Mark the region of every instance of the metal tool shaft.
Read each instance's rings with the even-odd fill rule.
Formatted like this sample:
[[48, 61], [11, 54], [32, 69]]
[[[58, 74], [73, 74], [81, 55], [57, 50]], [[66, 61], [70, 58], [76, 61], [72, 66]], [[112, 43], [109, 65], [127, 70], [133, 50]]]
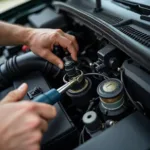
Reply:
[[61, 87], [57, 89], [58, 92], [62, 94], [63, 93], [65, 92], [72, 86], [77, 82], [77, 80], [73, 80], [67, 83]]
[[80, 76], [75, 78], [71, 81], [70, 81], [61, 87], [57, 89], [57, 90], [53, 88], [54, 89], [52, 89], [47, 92], [40, 95], [33, 100], [36, 102], [40, 102], [48, 104], [53, 105], [57, 102], [61, 100], [61, 94], [62, 94], [64, 93], [76, 83], [78, 82], [81, 77], [82, 76]]

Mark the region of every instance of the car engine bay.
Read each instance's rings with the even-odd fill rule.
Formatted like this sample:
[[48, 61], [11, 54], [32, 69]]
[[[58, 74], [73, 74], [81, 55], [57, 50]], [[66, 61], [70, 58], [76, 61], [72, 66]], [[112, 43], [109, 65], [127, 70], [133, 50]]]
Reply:
[[[8, 12], [0, 17], [1, 20], [37, 28], [59, 28], [68, 33], [75, 36], [79, 44], [78, 62], [73, 61], [68, 52], [63, 50], [60, 46], [55, 46], [53, 52], [63, 60], [65, 69], [61, 70], [52, 64], [32, 53], [28, 47], [22, 45], [16, 46], [0, 46], [1, 53], [0, 80], [0, 95], [1, 99], [10, 91], [17, 88], [21, 83], [26, 82], [29, 87], [28, 92], [24, 99], [32, 100], [36, 97], [52, 88], [58, 88], [69, 81], [74, 77], [81, 75], [83, 76], [79, 83], [75, 85], [64, 94], [62, 101], [55, 104], [57, 111], [57, 117], [49, 123], [48, 131], [44, 135], [41, 145], [41, 150], [54, 150], [63, 148], [69, 150], [74, 149], [81, 150], [79, 149], [124, 150], [146, 150], [150, 149], [149, 139], [150, 141], [150, 99], [150, 50], [150, 25], [149, 21], [141, 19], [142, 15], [120, 6], [116, 1], [106, 0], [102, 0], [102, 6], [99, 1], [91, 0], [81, 0], [80, 2], [75, 0], [67, 0], [69, 1], [37, 2], [36, 6], [33, 1], [23, 6], [18, 7], [16, 11]], [[28, 11], [20, 14], [16, 12], [28, 8]]]

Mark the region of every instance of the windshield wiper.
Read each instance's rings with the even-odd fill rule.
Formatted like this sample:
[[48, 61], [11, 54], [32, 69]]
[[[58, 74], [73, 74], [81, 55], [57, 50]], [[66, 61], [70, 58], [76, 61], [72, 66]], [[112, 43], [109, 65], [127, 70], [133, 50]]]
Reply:
[[145, 5], [134, 2], [127, 1], [123, 0], [112, 0], [118, 3], [122, 4], [129, 7], [130, 9], [131, 10], [142, 15], [150, 15], [150, 6]]

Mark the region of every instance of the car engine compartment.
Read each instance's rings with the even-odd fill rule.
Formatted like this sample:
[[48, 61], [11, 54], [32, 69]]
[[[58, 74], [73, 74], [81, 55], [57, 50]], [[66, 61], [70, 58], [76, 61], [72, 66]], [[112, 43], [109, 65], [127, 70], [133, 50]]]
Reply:
[[[145, 51], [149, 48], [149, 32], [146, 38], [144, 34], [136, 33], [142, 39], [134, 38], [136, 32], [130, 27], [138, 26], [141, 32], [145, 30], [150, 29], [150, 25], [144, 21], [139, 22], [137, 18], [131, 20], [114, 18], [111, 21], [109, 13], [111, 8], [104, 5], [102, 12], [99, 10], [100, 16], [94, 12], [93, 19], [100, 19], [103, 25], [106, 23], [112, 28], [115, 26], [118, 30], [118, 32], [123, 31], [120, 35], [120, 40], [116, 35], [116, 40], [120, 41], [118, 44], [115, 40], [115, 35], [109, 33], [109, 37], [106, 33], [97, 29], [97, 24], [90, 25], [84, 20], [84, 16], [80, 16], [76, 11], [76, 16], [68, 12], [72, 9], [72, 13], [77, 9], [81, 14], [81, 10], [85, 11], [84, 15], [92, 14], [94, 9], [94, 1], [90, 1], [86, 2], [83, 0], [79, 3], [74, 0], [70, 0], [66, 2], [55, 1], [48, 4], [44, 3], [39, 3], [36, 8], [30, 7], [29, 12], [24, 14], [24, 16], [18, 16], [10, 19], [6, 19], [7, 21], [37, 28], [59, 28], [68, 33], [75, 36], [79, 44], [78, 62], [71, 60], [70, 54], [59, 46], [54, 47], [53, 52], [63, 60], [65, 65], [63, 71], [52, 64], [35, 55], [25, 46], [0, 46], [2, 63], [0, 67], [0, 95], [1, 99], [10, 91], [18, 87], [21, 83], [26, 82], [29, 86], [28, 92], [24, 99], [32, 100], [42, 93], [47, 91], [52, 88], [58, 88], [62, 85], [78, 75], [83, 75], [81, 81], [66, 92], [63, 96], [63, 100], [55, 104], [57, 111], [57, 117], [49, 123], [49, 129], [44, 135], [41, 145], [41, 150], [56, 149], [82, 149], [97, 149], [108, 150], [106, 149], [123, 150], [145, 150], [150, 148], [149, 144], [150, 134], [149, 130], [150, 120], [149, 121], [150, 113], [150, 83], [149, 60], [146, 58], [150, 57], [149, 52]], [[124, 42], [121, 37], [124, 33], [124, 41], [128, 35], [130, 37]], [[120, 10], [116, 10], [113, 15]], [[129, 28], [128, 32], [124, 30]], [[123, 26], [119, 26], [122, 22]], [[102, 26], [99, 22], [100, 28]], [[127, 44], [128, 39], [130, 43]], [[141, 50], [143, 52], [137, 52]], [[90, 15], [89, 20], [90, 23]]]

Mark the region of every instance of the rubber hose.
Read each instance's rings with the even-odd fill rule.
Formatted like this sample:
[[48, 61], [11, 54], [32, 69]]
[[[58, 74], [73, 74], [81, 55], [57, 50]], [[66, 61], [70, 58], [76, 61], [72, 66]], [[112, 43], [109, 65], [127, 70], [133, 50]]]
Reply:
[[58, 67], [52, 64], [36, 55], [32, 52], [28, 52], [28, 53], [19, 56], [15, 56], [6, 61], [5, 63], [0, 66], [0, 90], [4, 89], [10, 86], [13, 81], [13, 80], [22, 75], [24, 75], [33, 71], [39, 71], [45, 74], [49, 74], [53, 77], [55, 77], [59, 74], [60, 70]]

